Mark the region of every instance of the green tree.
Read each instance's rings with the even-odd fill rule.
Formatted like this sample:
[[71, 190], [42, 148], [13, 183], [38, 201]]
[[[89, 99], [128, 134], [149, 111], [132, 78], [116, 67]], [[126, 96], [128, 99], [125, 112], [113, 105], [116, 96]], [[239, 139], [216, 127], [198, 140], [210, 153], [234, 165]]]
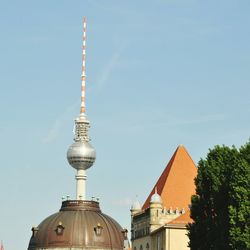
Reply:
[[217, 250], [238, 249], [245, 250], [250, 249], [250, 140], [246, 145], [242, 146], [239, 150], [234, 147], [220, 146], [215, 146], [207, 155], [206, 159], [200, 159], [198, 166], [198, 174], [195, 180], [196, 188], [196, 195], [192, 196], [191, 207], [191, 217], [194, 222], [188, 225], [189, 246], [193, 250]]

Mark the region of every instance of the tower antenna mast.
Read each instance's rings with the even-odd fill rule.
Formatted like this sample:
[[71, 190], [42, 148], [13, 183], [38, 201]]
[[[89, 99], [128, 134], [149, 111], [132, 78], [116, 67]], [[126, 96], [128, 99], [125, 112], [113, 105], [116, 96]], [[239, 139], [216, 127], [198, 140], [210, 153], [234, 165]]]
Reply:
[[81, 84], [81, 103], [80, 114], [86, 113], [85, 112], [85, 93], [86, 75], [86, 18], [84, 15], [83, 24], [83, 39], [82, 56], [82, 67]]

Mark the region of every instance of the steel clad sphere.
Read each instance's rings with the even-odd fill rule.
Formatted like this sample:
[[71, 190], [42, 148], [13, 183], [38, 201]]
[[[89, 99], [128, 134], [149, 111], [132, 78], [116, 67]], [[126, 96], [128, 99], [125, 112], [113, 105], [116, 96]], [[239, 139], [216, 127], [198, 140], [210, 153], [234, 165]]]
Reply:
[[91, 167], [95, 161], [96, 157], [96, 152], [89, 142], [83, 141], [81, 142], [76, 142], [71, 145], [68, 150], [67, 155], [67, 159], [70, 165], [74, 168], [78, 170], [85, 170]]

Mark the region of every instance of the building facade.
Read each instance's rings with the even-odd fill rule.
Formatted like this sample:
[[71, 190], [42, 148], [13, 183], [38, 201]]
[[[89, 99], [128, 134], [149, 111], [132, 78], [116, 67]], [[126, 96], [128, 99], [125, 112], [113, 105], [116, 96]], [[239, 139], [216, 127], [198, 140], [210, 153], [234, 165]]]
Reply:
[[146, 200], [142, 208], [137, 200], [131, 207], [131, 232], [132, 250], [146, 250], [150, 249], [155, 250], [188, 250], [188, 240], [186, 227], [187, 223], [191, 222], [189, 207], [191, 202], [191, 197], [195, 192], [194, 178], [197, 176], [197, 168], [184, 146], [179, 146], [156, 183]]

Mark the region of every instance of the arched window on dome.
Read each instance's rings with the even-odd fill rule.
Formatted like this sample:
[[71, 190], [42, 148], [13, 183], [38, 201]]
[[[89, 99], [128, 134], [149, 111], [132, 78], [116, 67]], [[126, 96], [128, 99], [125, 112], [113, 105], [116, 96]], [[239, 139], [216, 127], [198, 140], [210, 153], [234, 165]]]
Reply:
[[58, 236], [64, 235], [63, 234], [65, 228], [62, 224], [62, 222], [59, 222], [55, 230], [54, 230]]
[[140, 250], [143, 250], [143, 246], [141, 244], [140, 246]]
[[146, 250], [149, 250], [149, 243], [147, 243], [146, 246]]
[[103, 227], [98, 223], [96, 227], [94, 227], [94, 230], [97, 236], [100, 236], [102, 233]]
[[32, 237], [35, 237], [39, 229], [37, 228], [39, 227], [32, 227], [31, 231], [32, 229]]

